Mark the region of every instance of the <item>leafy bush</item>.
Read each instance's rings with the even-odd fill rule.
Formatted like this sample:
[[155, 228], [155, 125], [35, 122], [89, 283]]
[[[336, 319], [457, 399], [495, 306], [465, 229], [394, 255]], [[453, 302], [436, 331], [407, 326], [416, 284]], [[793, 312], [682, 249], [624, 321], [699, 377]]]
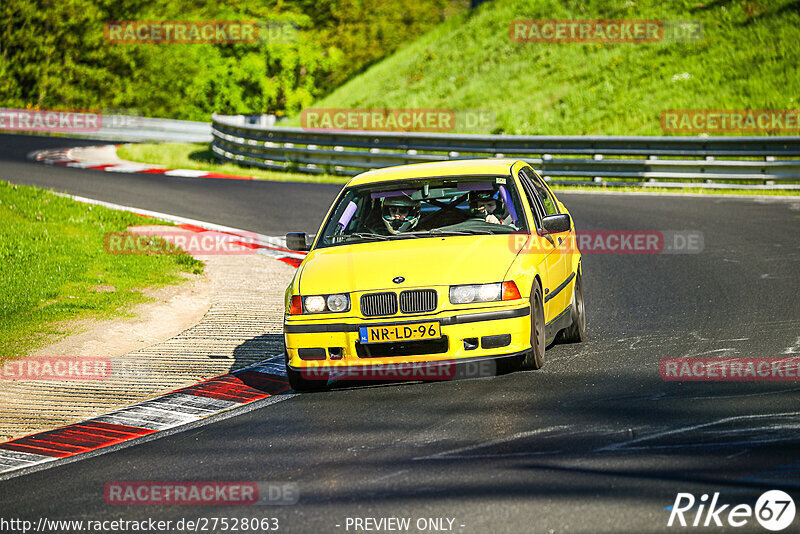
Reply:
[[[192, 120], [209, 120], [210, 113], [294, 113], [368, 65], [395, 50], [406, 41], [431, 28], [464, 3], [450, 0], [405, 0], [398, 2], [340, 0], [271, 2], [245, 0], [230, 6], [203, 5], [187, 0], [146, 2], [115, 0], [6, 0], [2, 9], [4, 22], [0, 37], [0, 106], [45, 109], [96, 109]], [[124, 20], [262, 20], [293, 24], [299, 30], [293, 42], [266, 42], [254, 44], [115, 44], [107, 42], [102, 31], [106, 22]]]

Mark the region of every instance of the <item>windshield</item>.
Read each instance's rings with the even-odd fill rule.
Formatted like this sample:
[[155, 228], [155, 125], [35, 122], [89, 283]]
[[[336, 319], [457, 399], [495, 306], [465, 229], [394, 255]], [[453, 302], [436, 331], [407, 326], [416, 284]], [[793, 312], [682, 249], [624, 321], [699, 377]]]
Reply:
[[511, 177], [481, 176], [462, 176], [457, 177], [429, 178], [389, 183], [378, 183], [348, 188], [342, 195], [326, 223], [316, 246], [323, 247], [367, 241], [422, 238], [449, 235], [505, 234], [528, 230], [517, 190]]

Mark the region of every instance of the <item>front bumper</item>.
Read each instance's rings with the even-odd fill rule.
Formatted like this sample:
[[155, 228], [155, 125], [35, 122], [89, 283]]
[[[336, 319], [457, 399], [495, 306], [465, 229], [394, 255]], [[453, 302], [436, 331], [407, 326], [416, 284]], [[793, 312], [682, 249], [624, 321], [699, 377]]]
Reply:
[[[311, 320], [302, 316], [288, 317], [284, 324], [284, 334], [289, 366], [295, 370], [323, 368], [333, 370], [340, 368], [391, 365], [403, 362], [448, 362], [495, 358], [522, 353], [530, 349], [530, 308], [526, 300], [522, 306], [519, 300], [512, 305], [459, 311], [450, 310], [439, 314], [366, 319], [353, 317], [336, 320]], [[360, 344], [359, 328], [363, 326], [398, 326], [439, 320], [442, 337], [439, 341]]]

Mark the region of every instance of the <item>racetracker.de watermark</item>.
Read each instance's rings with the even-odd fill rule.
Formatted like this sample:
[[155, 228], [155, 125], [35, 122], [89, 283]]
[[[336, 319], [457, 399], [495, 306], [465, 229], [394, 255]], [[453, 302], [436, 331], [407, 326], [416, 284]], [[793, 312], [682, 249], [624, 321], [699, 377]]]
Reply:
[[[704, 234], [699, 231], [622, 230], [599, 230], [597, 231], [576, 231], [574, 241], [570, 236], [559, 237], [561, 242], [556, 246], [562, 254], [578, 253], [585, 254], [697, 254], [704, 250]], [[543, 252], [540, 242], [526, 234], [509, 234], [509, 245], [511, 250], [526, 253], [539, 253]]]
[[143, 128], [152, 120], [141, 116], [137, 110], [53, 110], [0, 108], [0, 130], [13, 131], [58, 133], [78, 133], [82, 132], [95, 133], [104, 129]]
[[666, 133], [783, 133], [800, 134], [800, 109], [788, 110], [710, 110], [696, 109], [694, 110], [665, 110], [660, 113], [660, 122], [662, 130]]
[[660, 373], [663, 380], [668, 381], [800, 381], [800, 357], [758, 358], [739, 357], [735, 358], [691, 357], [661, 359], [660, 365]]
[[126, 21], [108, 21], [104, 27], [104, 37], [110, 44], [223, 44], [290, 43], [297, 41], [298, 29], [291, 23], [286, 21], [272, 20], [251, 21], [185, 20], [160, 21], [152, 20], [130, 20]]
[[139, 481], [120, 481], [104, 484], [104, 500], [109, 505], [293, 505], [299, 501], [299, 491], [296, 483], [286, 482], [199, 481], [183, 481], [161, 482]]
[[108, 357], [61, 356], [57, 357], [30, 357], [11, 361], [3, 364], [0, 370], [0, 380], [50, 380], [54, 381], [67, 380], [104, 380], [111, 377], [112, 365]]
[[402, 362], [378, 365], [358, 365], [335, 367], [328, 366], [325, 362], [309, 362], [309, 366], [299, 369], [302, 378], [306, 380], [325, 381], [442, 381], [472, 378], [492, 377], [496, 375], [497, 365], [495, 360], [481, 360], [468, 362]]
[[701, 21], [687, 20], [579, 19], [545, 19], [527, 20], [517, 19], [509, 23], [509, 37], [512, 42], [521, 43], [547, 43], [551, 44], [572, 43], [640, 43], [679, 42], [697, 42], [703, 39], [703, 27]]
[[97, 132], [103, 127], [102, 116], [98, 112], [78, 110], [64, 111], [0, 108], [0, 130], [13, 131], [40, 132], [66, 133]]
[[487, 131], [494, 125], [494, 113], [487, 110], [464, 110], [424, 108], [382, 108], [378, 109], [330, 108], [310, 108], [302, 111], [300, 117], [301, 127], [308, 131], [392, 131], [417, 132]]
[[258, 240], [256, 234], [245, 232], [235, 235], [222, 232], [206, 231], [199, 232], [177, 228], [173, 229], [166, 227], [146, 227], [140, 228], [134, 227], [125, 232], [109, 232], [104, 235], [103, 245], [106, 253], [114, 255], [171, 255], [187, 253], [194, 255], [232, 255], [255, 254], [258, 248]]

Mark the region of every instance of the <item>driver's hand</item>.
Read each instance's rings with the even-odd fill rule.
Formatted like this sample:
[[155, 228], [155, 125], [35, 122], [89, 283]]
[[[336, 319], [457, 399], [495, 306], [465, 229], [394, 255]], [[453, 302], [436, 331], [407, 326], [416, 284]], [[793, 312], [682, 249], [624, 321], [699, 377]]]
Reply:
[[491, 214], [487, 216], [485, 220], [487, 223], [500, 224], [501, 224], [501, 222], [495, 215]]

